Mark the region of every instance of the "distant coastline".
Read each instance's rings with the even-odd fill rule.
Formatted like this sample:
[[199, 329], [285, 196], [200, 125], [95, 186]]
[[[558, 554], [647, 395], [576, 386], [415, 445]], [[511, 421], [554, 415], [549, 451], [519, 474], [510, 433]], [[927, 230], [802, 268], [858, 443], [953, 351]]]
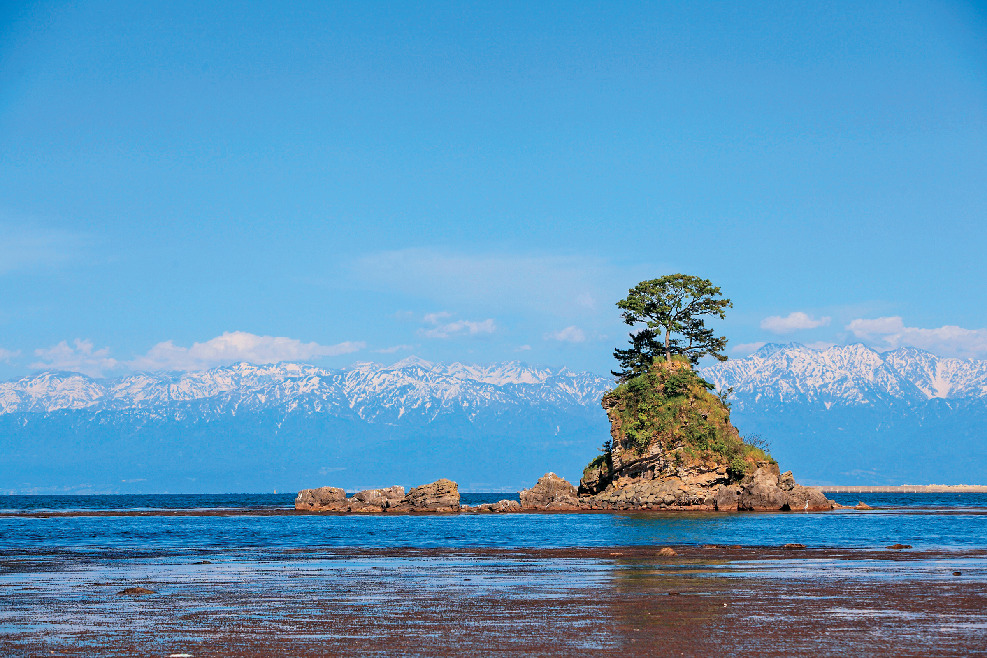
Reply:
[[987, 493], [987, 485], [941, 485], [937, 484], [923, 485], [906, 485], [893, 486], [873, 485], [825, 485], [816, 487], [827, 493]]

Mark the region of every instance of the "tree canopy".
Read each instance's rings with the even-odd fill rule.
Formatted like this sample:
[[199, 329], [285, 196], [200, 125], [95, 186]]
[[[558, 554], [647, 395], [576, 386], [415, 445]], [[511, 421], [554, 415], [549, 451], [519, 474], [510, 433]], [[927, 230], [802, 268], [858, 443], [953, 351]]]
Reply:
[[714, 336], [714, 330], [705, 326], [705, 319], [715, 317], [724, 319], [726, 308], [732, 307], [732, 302], [722, 296], [719, 288], [706, 279], [684, 274], [674, 274], [642, 282], [629, 290], [628, 296], [616, 303], [626, 324], [633, 326], [644, 324], [631, 333], [630, 346], [626, 349], [615, 349], [614, 355], [623, 370], [613, 373], [624, 380], [647, 372], [657, 357], [663, 357], [670, 363], [674, 355], [684, 356], [694, 365], [706, 354], [724, 362], [728, 358], [722, 353], [728, 340], [724, 337]]

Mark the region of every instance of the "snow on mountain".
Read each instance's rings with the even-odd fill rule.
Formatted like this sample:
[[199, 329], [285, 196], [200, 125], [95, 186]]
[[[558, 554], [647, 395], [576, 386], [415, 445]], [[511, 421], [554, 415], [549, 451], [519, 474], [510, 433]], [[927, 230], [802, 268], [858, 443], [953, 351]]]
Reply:
[[574, 405], [598, 405], [603, 392], [613, 384], [611, 378], [559, 369], [531, 367], [517, 362], [490, 365], [434, 364], [415, 357], [410, 357], [390, 366], [364, 362], [342, 370], [328, 370], [305, 364], [291, 363], [256, 365], [245, 363], [189, 373], [141, 373], [120, 379], [99, 380], [73, 373], [43, 373], [16, 381], [0, 383], [0, 413], [49, 413], [68, 410], [143, 412], [155, 417], [186, 414], [190, 406], [204, 414], [275, 409], [288, 413], [299, 410], [310, 413], [354, 414], [367, 421], [394, 421], [412, 411], [430, 420], [440, 414], [464, 411], [471, 416], [479, 409], [499, 406], [544, 405], [563, 407]]
[[816, 350], [797, 343], [766, 345], [748, 357], [714, 365], [702, 371], [703, 376], [721, 390], [731, 388], [740, 407], [764, 407], [771, 404], [806, 403], [853, 406], [901, 402], [916, 404], [935, 398], [949, 399], [987, 398], [987, 361], [967, 360], [940, 357], [914, 348], [902, 348], [891, 352], [879, 353], [862, 345], [834, 346], [824, 350]]
[[[614, 383], [612, 377], [510, 362], [490, 365], [439, 364], [412, 357], [391, 365], [363, 363], [335, 371], [298, 363], [256, 365], [245, 363], [188, 373], [138, 373], [120, 379], [94, 379], [76, 373], [46, 372], [0, 385], [0, 488], [31, 493], [61, 487], [105, 491], [252, 491], [326, 483], [356, 489], [449, 476], [475, 491], [515, 485], [550, 470], [575, 479], [609, 433], [600, 398]], [[750, 356], [705, 368], [701, 374], [721, 389], [732, 387], [733, 420], [746, 436], [757, 434], [772, 442], [772, 455], [807, 481], [848, 483], [981, 482], [987, 479], [987, 449], [982, 428], [987, 426], [987, 362], [941, 358], [912, 348], [880, 353], [858, 344], [817, 350], [797, 344], [767, 345]]]
[[0, 384], [0, 413], [25, 412], [47, 412], [65, 409], [81, 409], [98, 405], [105, 394], [105, 389], [101, 384], [83, 375], [75, 373], [52, 373], [48, 372], [18, 381]]
[[[545, 405], [559, 408], [598, 405], [602, 394], [614, 384], [610, 377], [512, 362], [487, 365], [435, 364], [413, 356], [393, 364], [360, 363], [337, 371], [299, 363], [256, 365], [245, 363], [188, 373], [139, 373], [120, 379], [99, 380], [75, 373], [48, 372], [0, 384], [0, 413], [48, 413], [70, 410], [146, 412], [153, 417], [167, 417], [181, 407], [183, 415], [194, 409], [203, 414], [274, 409], [289, 412], [351, 414], [368, 421], [394, 422], [412, 412], [429, 420], [440, 414], [464, 412], [471, 418], [480, 409], [522, 405]], [[918, 404], [934, 399], [987, 399], [987, 361], [944, 358], [909, 347], [881, 354], [860, 344], [818, 350], [794, 343], [766, 345], [748, 357], [717, 364], [701, 371], [719, 389], [731, 388], [738, 407], [765, 408], [776, 404], [861, 405], [897, 403]]]

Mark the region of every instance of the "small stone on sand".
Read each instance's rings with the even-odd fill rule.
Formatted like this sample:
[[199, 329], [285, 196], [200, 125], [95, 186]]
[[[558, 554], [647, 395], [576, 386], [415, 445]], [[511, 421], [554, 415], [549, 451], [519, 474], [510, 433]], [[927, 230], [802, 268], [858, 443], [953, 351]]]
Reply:
[[138, 596], [142, 595], [155, 594], [156, 592], [152, 590], [146, 588], [140, 587], [128, 587], [116, 593], [119, 595], [125, 595]]

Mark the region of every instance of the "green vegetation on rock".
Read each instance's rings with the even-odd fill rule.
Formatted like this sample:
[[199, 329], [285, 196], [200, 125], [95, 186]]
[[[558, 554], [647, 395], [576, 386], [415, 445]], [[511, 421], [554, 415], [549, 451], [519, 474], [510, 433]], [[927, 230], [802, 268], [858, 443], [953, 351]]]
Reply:
[[[683, 357], [676, 357], [671, 364], [656, 360], [648, 371], [622, 383], [604, 397], [603, 406], [611, 411], [611, 418], [620, 429], [613, 447], [643, 455], [658, 446], [678, 462], [691, 462], [701, 459], [710, 459], [726, 464], [733, 479], [740, 480], [759, 461], [770, 461], [770, 456], [763, 450], [745, 443], [730, 422], [728, 405], [712, 392], [713, 386], [701, 378]], [[606, 454], [594, 459], [589, 468], [601, 466], [609, 459]]]

